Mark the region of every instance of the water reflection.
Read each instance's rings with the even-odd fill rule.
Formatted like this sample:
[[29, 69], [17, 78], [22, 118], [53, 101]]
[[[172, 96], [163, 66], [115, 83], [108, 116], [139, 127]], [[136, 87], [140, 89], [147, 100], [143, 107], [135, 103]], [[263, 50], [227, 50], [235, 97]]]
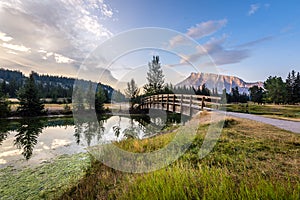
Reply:
[[94, 120], [93, 116], [89, 115], [82, 115], [81, 118], [76, 120], [75, 125], [75, 129], [74, 136], [77, 144], [80, 144], [81, 140], [81, 137], [84, 136], [84, 140], [86, 141], [88, 146], [91, 146], [91, 142], [95, 137], [97, 141], [100, 141], [104, 133], [105, 129], [104, 124], [109, 117], [110, 116], [104, 116], [98, 121], [94, 121]]
[[29, 118], [31, 119], [26, 119], [22, 120], [17, 129], [17, 134], [15, 135], [15, 139], [14, 143], [19, 149], [23, 149], [22, 154], [27, 161], [32, 155], [32, 154], [34, 147], [37, 143], [37, 139], [39, 135], [42, 131], [44, 126], [43, 122], [41, 120], [37, 119]]
[[[66, 127], [69, 125], [73, 125], [73, 119], [71, 118], [50, 119], [44, 118], [25, 118], [23, 119], [8, 120], [2, 119], [0, 121], [0, 145], [2, 145], [5, 140], [12, 134], [15, 132], [17, 133], [14, 136], [13, 145], [20, 149], [21, 149], [23, 157], [27, 160], [31, 158], [33, 153], [34, 147], [37, 145], [39, 136], [45, 128], [50, 127]], [[0, 152], [5, 152], [0, 149]]]
[[97, 121], [93, 121], [93, 117], [88, 115], [82, 115], [82, 117], [74, 122], [74, 119], [70, 117], [58, 118], [35, 118], [8, 120], [0, 119], [0, 164], [7, 163], [8, 157], [15, 159], [18, 154], [15, 149], [17, 148], [21, 150], [20, 154], [27, 160], [31, 158], [36, 149], [37, 154], [42, 155], [48, 155], [46, 154], [56, 155], [68, 153], [75, 153], [83, 151], [85, 147], [131, 138], [136, 138], [140, 139], [153, 136], [160, 132], [166, 127], [174, 123], [183, 123], [189, 119], [187, 118], [182, 118], [182, 116], [174, 114], [169, 114], [163, 117], [159, 113], [155, 114], [156, 113], [149, 115], [135, 115], [113, 116], [103, 116]]

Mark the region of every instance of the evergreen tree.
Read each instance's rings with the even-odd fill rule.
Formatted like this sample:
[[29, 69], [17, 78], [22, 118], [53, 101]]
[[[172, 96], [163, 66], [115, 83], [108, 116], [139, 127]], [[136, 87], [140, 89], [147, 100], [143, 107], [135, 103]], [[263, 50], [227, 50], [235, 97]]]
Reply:
[[22, 116], [38, 116], [42, 114], [43, 114], [44, 105], [41, 102], [39, 96], [38, 90], [36, 86], [35, 81], [33, 76], [34, 72], [32, 72], [29, 77], [30, 78], [27, 78], [26, 82], [23, 88], [20, 89], [19, 92], [18, 98], [20, 102], [20, 105], [17, 110]]
[[83, 89], [82, 90], [81, 85], [77, 85], [74, 87], [73, 94], [73, 109], [76, 111], [83, 111], [85, 109], [84, 104]]
[[147, 73], [147, 78], [148, 84], [145, 85], [144, 88], [146, 95], [158, 94], [162, 92], [164, 88], [164, 77], [163, 72], [161, 68], [161, 65], [159, 61], [159, 56], [153, 56], [153, 61], [148, 64], [149, 68], [149, 70]]
[[222, 92], [221, 99], [221, 104], [226, 104], [228, 101], [228, 95], [225, 88], [224, 88]]
[[250, 88], [249, 89], [251, 101], [252, 101], [256, 103], [261, 104], [263, 102], [263, 98], [264, 92], [263, 88], [256, 86], [254, 86]]
[[87, 90], [86, 98], [86, 102], [89, 108], [89, 109], [93, 109], [94, 108], [95, 100], [95, 96], [94, 92], [96, 88], [96, 85], [94, 84], [90, 81], [89, 80], [88, 92]]
[[105, 91], [100, 83], [98, 84], [97, 85], [97, 86], [95, 98], [95, 109], [97, 113], [101, 113], [104, 112], [104, 103], [105, 103], [107, 99]]
[[135, 83], [134, 79], [131, 79], [131, 81], [127, 83], [127, 89], [125, 89], [125, 93], [128, 99], [129, 97], [131, 104], [131, 109], [132, 109], [134, 104], [138, 102], [136, 102], [138, 96], [139, 90], [139, 88], [138, 88], [136, 83]]
[[295, 84], [295, 90], [294, 91], [296, 95], [296, 101], [294, 102], [300, 103], [300, 73], [298, 72], [296, 77]]
[[8, 116], [10, 111], [9, 101], [7, 99], [7, 95], [5, 95], [3, 87], [3, 84], [0, 88], [0, 118], [3, 118]]
[[238, 87], [237, 86], [234, 88], [232, 88], [232, 93], [231, 91], [232, 97], [231, 98], [231, 102], [239, 102], [239, 98], [240, 96]]
[[287, 103], [291, 103], [293, 100], [292, 95], [293, 97], [293, 85], [292, 85], [293, 83], [291, 75], [291, 74], [289, 71], [288, 76], [286, 80], [286, 99]]
[[277, 76], [274, 77], [270, 76], [264, 83], [264, 87], [266, 90], [267, 101], [277, 104], [286, 102], [286, 86], [281, 77], [277, 77]]

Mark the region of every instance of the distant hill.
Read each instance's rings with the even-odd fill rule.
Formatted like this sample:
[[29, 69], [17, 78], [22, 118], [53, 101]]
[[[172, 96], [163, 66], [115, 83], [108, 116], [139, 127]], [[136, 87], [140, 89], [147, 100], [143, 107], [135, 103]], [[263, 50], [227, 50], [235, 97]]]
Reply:
[[[75, 80], [80, 81], [80, 83], [84, 89], [88, 88], [90, 83], [97, 84], [97, 83], [84, 80], [79, 80], [72, 78], [65, 77], [59, 76], [43, 75], [37, 74], [39, 73], [34, 73], [34, 78], [39, 89], [40, 94], [41, 98], [71, 98], [72, 96], [73, 88]], [[0, 82], [3, 86], [3, 82], [5, 82], [5, 91], [3, 91], [9, 95], [9, 97], [13, 98], [17, 97], [17, 92], [24, 83], [26, 79], [26, 77], [22, 72], [18, 71], [14, 71], [6, 69], [0, 68]], [[115, 91], [112, 87], [107, 85], [101, 84], [103, 89], [107, 92], [108, 97], [111, 98], [111, 96]]]
[[187, 87], [191, 86], [196, 88], [205, 84], [208, 89], [212, 90], [213, 88], [217, 88], [219, 94], [222, 93], [223, 89], [225, 88], [227, 92], [227, 93], [231, 92], [231, 89], [237, 86], [239, 88], [239, 92], [249, 94], [249, 93], [248, 89], [253, 86], [256, 85], [260, 87], [263, 87], [263, 82], [259, 82], [249, 83], [246, 82], [240, 78], [233, 76], [222, 75], [207, 73], [191, 73], [191, 75], [181, 82], [175, 85], [178, 87], [188, 86]]

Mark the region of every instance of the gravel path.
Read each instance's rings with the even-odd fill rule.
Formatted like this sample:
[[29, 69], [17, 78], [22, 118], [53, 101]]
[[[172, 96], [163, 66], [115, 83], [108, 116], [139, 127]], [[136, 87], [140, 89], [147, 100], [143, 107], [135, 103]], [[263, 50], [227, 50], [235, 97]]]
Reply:
[[300, 122], [288, 121], [286, 120], [274, 119], [260, 116], [251, 114], [240, 113], [230, 112], [226, 112], [226, 115], [235, 117], [248, 119], [252, 120], [257, 121], [275, 126], [285, 130], [291, 131], [295, 133], [299, 133], [300, 135]]

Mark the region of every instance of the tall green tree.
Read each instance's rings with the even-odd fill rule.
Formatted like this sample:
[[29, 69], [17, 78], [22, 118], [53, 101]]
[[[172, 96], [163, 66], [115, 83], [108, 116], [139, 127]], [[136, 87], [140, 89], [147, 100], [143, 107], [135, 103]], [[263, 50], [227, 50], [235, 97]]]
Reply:
[[134, 104], [138, 102], [136, 102], [139, 92], [139, 89], [137, 85], [134, 80], [135, 79], [131, 79], [131, 81], [127, 83], [127, 88], [125, 90], [126, 97], [130, 99], [131, 107], [132, 110]]
[[73, 90], [73, 101], [72, 99], [73, 105], [73, 110], [76, 111], [83, 111], [85, 108], [84, 104], [83, 89], [81, 84], [78, 84], [77, 86], [76, 84]]
[[300, 101], [300, 74], [298, 71], [295, 82], [295, 87], [296, 101], [298, 104]]
[[267, 101], [277, 104], [284, 103], [286, 102], [286, 98], [287, 94], [286, 90], [286, 86], [281, 77], [277, 77], [277, 76], [274, 77], [270, 76], [264, 83], [264, 87], [266, 90]]
[[32, 72], [29, 77], [26, 81], [24, 86], [19, 91], [18, 98], [20, 102], [20, 105], [17, 110], [21, 116], [38, 116], [43, 114], [44, 106], [40, 100], [40, 98], [38, 90], [33, 76], [34, 72]]
[[3, 85], [1, 85], [0, 88], [0, 118], [3, 118], [8, 116], [10, 112], [10, 107], [8, 99], [6, 94], [5, 93], [5, 88], [4, 90]]
[[164, 89], [164, 77], [163, 72], [161, 67], [161, 63], [159, 61], [159, 56], [153, 56], [153, 61], [148, 63], [149, 69], [147, 73], [147, 79], [148, 83], [144, 86], [145, 93], [148, 95], [157, 94], [162, 93]]
[[264, 89], [260, 87], [256, 86], [251, 86], [253, 87], [249, 88], [250, 95], [251, 101], [252, 101], [259, 104], [263, 103], [263, 101]]
[[97, 83], [97, 87], [95, 97], [95, 109], [97, 113], [101, 113], [104, 112], [104, 103], [105, 103], [107, 99], [106, 95], [107, 96], [101, 84], [99, 83], [98, 85]]
[[237, 86], [234, 88], [232, 88], [232, 93], [231, 91], [232, 97], [231, 98], [231, 102], [239, 102], [240, 93], [239, 92], [239, 88]]
[[286, 94], [287, 92], [286, 101], [287, 103], [294, 104], [298, 102], [300, 102], [299, 95], [299, 71], [297, 74], [295, 70], [292, 70], [288, 75], [286, 81]]
[[88, 92], [87, 90], [86, 98], [86, 102], [88, 106], [88, 107], [90, 110], [94, 108], [95, 102], [95, 96], [96, 84], [94, 84], [90, 81], [89, 80]]

